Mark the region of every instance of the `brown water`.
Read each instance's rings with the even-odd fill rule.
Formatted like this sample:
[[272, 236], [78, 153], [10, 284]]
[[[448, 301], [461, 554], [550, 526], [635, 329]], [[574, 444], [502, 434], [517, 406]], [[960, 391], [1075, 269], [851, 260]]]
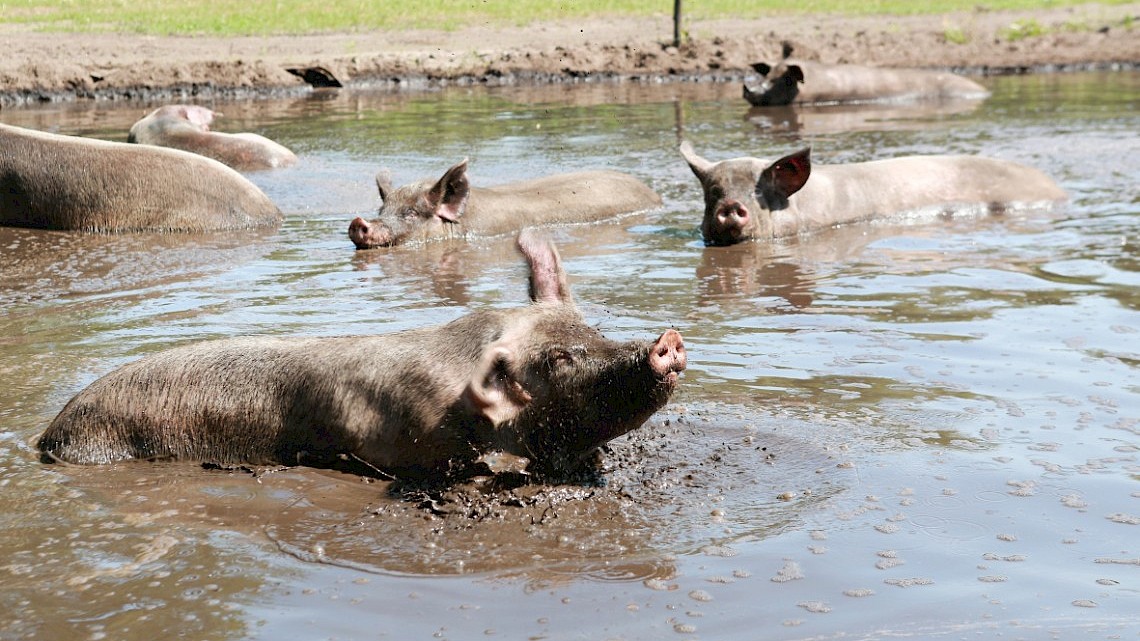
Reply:
[[[402, 95], [332, 94], [292, 101], [221, 104], [223, 131], [255, 130], [298, 151], [299, 167], [250, 175], [287, 213], [279, 231], [216, 235], [94, 236], [0, 228], [0, 639], [618, 639], [1137, 638], [1140, 634], [1140, 281], [1136, 239], [1140, 207], [1140, 73], [1106, 73], [990, 79], [991, 99], [928, 112], [893, 107], [751, 112], [732, 85], [453, 90]], [[665, 197], [664, 208], [611, 223], [555, 230], [577, 298], [588, 317], [614, 338], [651, 337], [672, 325], [684, 334], [690, 361], [677, 398], [641, 431], [612, 445], [605, 487], [535, 487], [489, 497], [467, 486], [443, 497], [395, 495], [386, 484], [315, 469], [208, 471], [196, 466], [137, 464], [84, 468], [40, 465], [30, 444], [71, 395], [118, 364], [173, 345], [228, 335], [370, 333], [443, 322], [474, 308], [522, 304], [526, 274], [508, 238], [355, 253], [345, 233], [349, 219], [376, 207], [373, 174], [388, 165], [396, 183], [436, 174], [466, 156], [476, 185], [602, 165], [640, 175]], [[705, 249], [699, 241], [700, 189], [675, 150], [682, 136], [711, 160], [746, 154], [774, 157], [810, 143], [817, 161], [836, 162], [945, 151], [987, 154], [1037, 165], [1069, 190], [1071, 202], [1055, 211], [858, 225], [783, 242]], [[148, 106], [78, 105], [0, 111], [3, 123], [118, 140]]]

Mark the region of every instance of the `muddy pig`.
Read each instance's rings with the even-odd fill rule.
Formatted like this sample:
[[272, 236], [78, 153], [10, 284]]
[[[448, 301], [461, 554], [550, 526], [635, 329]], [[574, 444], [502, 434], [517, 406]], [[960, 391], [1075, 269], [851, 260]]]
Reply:
[[129, 131], [128, 142], [174, 148], [209, 157], [240, 171], [267, 169], [291, 166], [297, 162], [297, 158], [291, 150], [269, 139], [255, 133], [227, 133], [211, 131], [210, 127], [218, 114], [205, 107], [194, 105], [167, 105], [156, 109], [135, 123]]
[[969, 155], [939, 156], [917, 156], [839, 165], [812, 165], [809, 148], [772, 161], [749, 157], [729, 159], [714, 163], [697, 155], [687, 141], [679, 149], [702, 186], [706, 211], [700, 228], [706, 245], [728, 245], [745, 240], [777, 238], [848, 223], [934, 209], [941, 213], [984, 210], [996, 212], [1023, 207], [1048, 205], [1065, 199], [1067, 194], [1040, 170], [1009, 161]]
[[743, 86], [743, 97], [754, 106], [776, 106], [793, 104], [964, 99], [978, 99], [988, 95], [989, 91], [974, 81], [952, 73], [926, 70], [880, 68], [849, 64], [830, 64], [790, 59], [792, 47], [784, 42], [782, 58], [774, 67], [762, 61], [751, 66], [764, 78], [758, 87]]
[[467, 175], [467, 159], [448, 169], [439, 180], [424, 180], [393, 189], [387, 171], [380, 171], [376, 181], [382, 203], [376, 220], [369, 222], [358, 216], [351, 222], [347, 234], [358, 249], [396, 245], [415, 240], [466, 236], [470, 234], [498, 234], [536, 225], [591, 222], [617, 215], [656, 207], [662, 203], [660, 196], [635, 177], [615, 171], [599, 170], [563, 174], [487, 188], [470, 187]]
[[281, 213], [257, 186], [229, 167], [205, 157], [176, 150], [45, 133], [0, 124], [0, 224], [23, 227], [104, 232], [147, 231], [202, 231], [235, 229], [277, 224]]
[[681, 335], [671, 328], [652, 341], [620, 343], [607, 339], [585, 322], [573, 301], [556, 247], [545, 238], [524, 231], [517, 242], [530, 267], [531, 306], [477, 311], [444, 325], [384, 335], [307, 338], [254, 337], [199, 343], [148, 356], [101, 377], [67, 403], [37, 442], [44, 459], [94, 465], [129, 459], [177, 459], [221, 463], [334, 465], [339, 459], [358, 461], [401, 478], [433, 477], [461, 468], [485, 453], [500, 451], [529, 459], [528, 471], [551, 475], [574, 470], [596, 457], [598, 446], [639, 426], [669, 399], [687, 362]]

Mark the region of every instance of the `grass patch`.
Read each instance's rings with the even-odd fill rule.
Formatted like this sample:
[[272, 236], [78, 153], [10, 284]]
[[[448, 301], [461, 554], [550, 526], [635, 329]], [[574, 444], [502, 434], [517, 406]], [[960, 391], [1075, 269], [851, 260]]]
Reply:
[[946, 25], [943, 30], [943, 37], [945, 41], [952, 44], [963, 45], [969, 42], [970, 38], [961, 27]]
[[[165, 35], [254, 35], [413, 29], [454, 29], [474, 25], [521, 26], [534, 22], [606, 17], [632, 17], [671, 16], [673, 3], [666, 0], [568, 0], [562, 3], [545, 0], [422, 0], [412, 3], [378, 0], [241, 0], [144, 0], [0, 0], [0, 21], [44, 30], [90, 32], [110, 31]], [[979, 8], [997, 10], [1073, 6], [1089, 3], [1073, 0], [937, 0], [919, 3], [908, 0], [803, 0], [794, 4], [785, 0], [708, 0], [684, 3], [684, 19], [731, 18], [751, 19], [778, 14], [908, 15], [974, 11]], [[1128, 0], [1104, 0], [1103, 4], [1123, 4]], [[1028, 31], [1020, 29], [1012, 37], [1028, 37]]]
[[1043, 35], [1049, 31], [1036, 20], [1032, 19], [1014, 21], [1007, 27], [999, 31], [998, 36], [1003, 39], [1011, 42]]

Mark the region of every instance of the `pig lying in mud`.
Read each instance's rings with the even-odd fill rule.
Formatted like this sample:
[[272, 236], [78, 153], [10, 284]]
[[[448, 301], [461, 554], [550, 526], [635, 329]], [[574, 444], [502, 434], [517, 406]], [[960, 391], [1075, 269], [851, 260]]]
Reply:
[[621, 343], [608, 340], [586, 323], [573, 302], [556, 247], [546, 239], [524, 231], [517, 244], [530, 266], [531, 305], [523, 308], [480, 310], [444, 325], [385, 335], [307, 338], [252, 337], [200, 343], [148, 356], [103, 376], [68, 402], [37, 442], [43, 459], [97, 465], [128, 459], [174, 459], [230, 464], [234, 463], [335, 466], [339, 460], [357, 461], [400, 478], [452, 477], [484, 454], [503, 452], [530, 460], [528, 471], [542, 476], [576, 471], [595, 460], [599, 446], [640, 426], [669, 399], [687, 362], [681, 335], [670, 328], [653, 341]]
[[470, 187], [467, 176], [467, 161], [465, 160], [447, 170], [440, 179], [420, 181], [397, 188], [392, 187], [387, 172], [383, 171], [375, 178], [382, 202], [377, 219], [369, 222], [358, 216], [351, 222], [347, 234], [359, 250], [438, 238], [463, 237], [469, 234], [493, 235], [536, 225], [592, 222], [617, 215], [656, 207], [662, 203], [660, 196], [634, 176], [610, 170], [586, 171], [557, 175], [488, 188]]
[[156, 109], [133, 125], [129, 131], [128, 142], [179, 149], [212, 158], [240, 171], [267, 169], [291, 166], [297, 162], [295, 154], [285, 147], [260, 135], [252, 133], [226, 133], [210, 131], [210, 127], [216, 116], [215, 112], [205, 107], [193, 105], [168, 105]]
[[234, 170], [211, 159], [181, 151], [52, 134], [0, 124], [0, 225], [49, 229], [99, 232], [228, 230], [278, 224], [281, 217], [278, 209], [256, 186]]
[[706, 205], [701, 231], [707, 245], [727, 245], [750, 239], [780, 238], [842, 224], [934, 209], [941, 213], [982, 208], [996, 212], [1022, 207], [1039, 206], [1064, 200], [1067, 194], [1039, 170], [1009, 161], [976, 156], [916, 156], [841, 165], [812, 165], [808, 148], [772, 162], [752, 157], [735, 158], [714, 163], [697, 155], [687, 141], [679, 149], [702, 186]]
[[988, 95], [988, 90], [972, 80], [947, 72], [907, 69], [893, 69], [844, 64], [837, 65], [789, 59], [793, 48], [785, 43], [782, 58], [774, 67], [762, 62], [753, 64], [753, 68], [764, 78], [761, 84], [754, 88], [743, 85], [743, 97], [754, 106], [776, 106], [793, 104], [970, 99], [982, 98]]

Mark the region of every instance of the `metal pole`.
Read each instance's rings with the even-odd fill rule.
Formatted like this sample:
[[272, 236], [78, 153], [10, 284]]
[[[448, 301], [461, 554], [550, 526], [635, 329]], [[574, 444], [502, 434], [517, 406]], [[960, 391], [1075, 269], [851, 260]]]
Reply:
[[682, 0], [674, 0], [674, 30], [673, 45], [676, 47], [680, 47], [681, 43], [681, 24]]

